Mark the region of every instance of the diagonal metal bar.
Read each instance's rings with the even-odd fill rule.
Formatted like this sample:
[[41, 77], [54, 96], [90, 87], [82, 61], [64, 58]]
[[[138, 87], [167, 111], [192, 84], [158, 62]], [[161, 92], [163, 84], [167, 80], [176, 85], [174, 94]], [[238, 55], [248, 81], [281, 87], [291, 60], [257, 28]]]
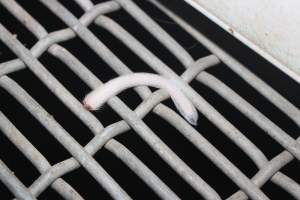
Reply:
[[[123, 162], [135, 173], [162, 199], [179, 199], [179, 197], [127, 148], [113, 138], [118, 135], [132, 129], [164, 160], [189, 184], [206, 199], [221, 199], [216, 191], [203, 180], [157, 137], [155, 133], [142, 121], [143, 117], [152, 111], [163, 120], [171, 125], [212, 162], [241, 189], [227, 199], [233, 200], [250, 199], [269, 199], [258, 189], [270, 180], [278, 185], [292, 195], [296, 199], [300, 199], [300, 185], [289, 177], [279, 171], [280, 169], [292, 161], [295, 157], [299, 159], [299, 147], [300, 137], [295, 140], [224, 83], [204, 70], [208, 67], [216, 65], [221, 61], [225, 64], [290, 118], [299, 126], [300, 122], [300, 110], [253, 73], [214, 43], [156, 0], [149, 0], [215, 55], [207, 56], [195, 61], [183, 47], [131, 0], [120, 0], [108, 1], [95, 5], [89, 0], [74, 0], [84, 11], [83, 16], [78, 20], [56, 0], [39, 0], [64, 22], [70, 27], [50, 33], [44, 27], [14, 0], [0, 0], [1, 4], [25, 26], [38, 40], [30, 52], [8, 33], [4, 27], [0, 25], [0, 39], [20, 58], [0, 64], [0, 86], [14, 97], [74, 156], [68, 159], [51, 166], [46, 159], [18, 130], [4, 115], [0, 112], [0, 129], [8, 138], [33, 164], [40, 171], [41, 175], [28, 189], [12, 174], [1, 178], [18, 199], [31, 199], [40, 194], [51, 185], [64, 199], [83, 199], [73, 188], [60, 177], [82, 165], [115, 199], [130, 198], [92, 157], [98, 150], [104, 147]], [[153, 93], [146, 87], [140, 86], [133, 89], [144, 99], [134, 112], [122, 101], [117, 97], [110, 99], [107, 103], [120, 115], [123, 120], [110, 125], [104, 128], [97, 118], [85, 110], [79, 102], [42, 66], [36, 58], [47, 51], [61, 61], [68, 67], [92, 89], [97, 87], [103, 83], [93, 74], [74, 56], [67, 50], [56, 43], [68, 40], [77, 36], [81, 39], [119, 75], [133, 73], [130, 69], [86, 27], [92, 22], [108, 31], [122, 42], [151, 68], [158, 73], [174, 80], [176, 84], [192, 101], [199, 111], [203, 114], [252, 159], [259, 169], [251, 180], [210, 143], [193, 127], [172, 110], [160, 102], [170, 97], [164, 90], [159, 90]], [[23, 88], [4, 75], [22, 69], [26, 67], [30, 70], [41, 79], [41, 80], [90, 130], [95, 136], [85, 147], [81, 147]], [[268, 161], [263, 152], [207, 102], [192, 88], [187, 84], [194, 78], [214, 91], [231, 104], [252, 121], [266, 133], [287, 150]], [[123, 9], [136, 20], [173, 54], [182, 63], [186, 70], [180, 77], [133, 36], [113, 20], [102, 15]], [[1, 163], [0, 170], [2, 175], [10, 171]]]
[[[252, 120], [276, 141], [292, 152], [299, 152], [300, 148], [300, 144], [296, 143], [294, 139], [287, 134], [281, 129], [259, 112], [254, 109], [250, 104], [245, 101], [243, 101], [239, 98], [232, 98], [231, 102], [236, 102], [235, 105], [239, 105], [243, 113], [247, 113], [251, 120]], [[119, 39], [123, 42], [139, 56], [146, 62], [151, 66], [158, 66], [161, 68], [169, 68], [155, 56], [124, 29], [112, 20], [104, 16], [100, 16], [94, 21], [99, 25], [105, 28], [112, 33]], [[198, 75], [202, 77], [208, 74], [204, 72], [203, 75]]]
[[[122, 105], [122, 111], [118, 112], [123, 119], [125, 119], [140, 136], [166, 161], [172, 166], [172, 168], [182, 175], [185, 174], [184, 178], [193, 186], [193, 188], [205, 196], [209, 199], [219, 199], [219, 197], [215, 191], [205, 182], [196, 174], [174, 153], [154, 134], [152, 130], [148, 127], [122, 102], [118, 102], [118, 104]], [[44, 4], [53, 12], [59, 14], [59, 17], [73, 29], [83, 41], [84, 41], [96, 52], [107, 57], [102, 58], [107, 62], [111, 62], [112, 59], [111, 56], [109, 60], [108, 53], [100, 50], [104, 48], [102, 43], [88, 30], [67, 10], [60, 4], [56, 1], [40, 1]], [[120, 61], [115, 59], [113, 62], [115, 61], [119, 62], [113, 64], [122, 65]]]
[[292, 104], [285, 98], [266, 83], [264, 81], [249, 70], [241, 63], [234, 58], [204, 35], [198, 31], [174, 13], [169, 9], [164, 6], [156, 0], [147, 0], [152, 3], [156, 6], [186, 31], [221, 60], [223, 62], [233, 71], [237, 74], [272, 103], [290, 118], [300, 127], [300, 111], [297, 107]]
[[[125, 149], [125, 146], [121, 149], [127, 153], [120, 153], [118, 149], [111, 152], [117, 154], [119, 158], [123, 161], [130, 167], [135, 168], [134, 172], [138, 174], [155, 192], [164, 199], [178, 199], [178, 197], [152, 172], [133, 155], [130, 151]], [[23, 89], [14, 81], [6, 77], [0, 77], [0, 86], [6, 90], [9, 93], [30, 112], [35, 109], [40, 111], [38, 112], [45, 112], [39, 104]], [[58, 173], [60, 174], [57, 177], [57, 170], [51, 170], [56, 168], [52, 166], [51, 168], [47, 168], [44, 172], [45, 177], [47, 178], [47, 182], [41, 180], [42, 178], [38, 179], [29, 189], [34, 196], [38, 196], [49, 184], [56, 185], [60, 185], [59, 177], [65, 174]], [[95, 154], [97, 150], [100, 149], [98, 144], [94, 144], [101, 142], [101, 148], [105, 143], [105, 147], [109, 150], [111, 149], [116, 145], [120, 146], [122, 145], [113, 139], [112, 139], [116, 134], [110, 134], [106, 135], [101, 132], [101, 134], [94, 133], [97, 135], [85, 148], [86, 151], [91, 154]], [[71, 170], [80, 167], [80, 164], [73, 158], [72, 158], [58, 164], [60, 168], [64, 167], [64, 163], [72, 163], [73, 165]], [[17, 141], [22, 143], [22, 145], [26, 144], [20, 135], [18, 137], [14, 136], [13, 139]], [[27, 156], [36, 157], [42, 158], [41, 156], [37, 151], [33, 154], [31, 153]], [[11, 130], [12, 127], [6, 125], [4, 128]], [[68, 191], [64, 186], [61, 190]], [[39, 163], [36, 159], [32, 158], [33, 161]], [[65, 198], [68, 199], [76, 199], [73, 194], [73, 198]], [[27, 151], [29, 150], [28, 145], [26, 145]], [[51, 181], [48, 179], [51, 178]]]
[[[7, 138], [18, 148], [35, 167], [39, 170], [41, 174], [45, 173], [51, 166], [44, 156], [38, 151], [14, 125], [5, 118], [0, 121], [0, 129]], [[52, 185], [52, 188], [56, 190], [60, 195], [66, 199], [74, 199], [79, 200], [83, 199], [71, 186], [62, 179], [58, 178]], [[15, 83], [7, 77], [0, 77], [0, 86], [4, 88], [7, 84], [7, 87], [12, 87]], [[29, 192], [35, 196], [33, 191]], [[16, 90], [17, 93], [21, 91]], [[18, 89], [15, 86], [14, 89]]]
[[[1, 159], [0, 162], [0, 179], [10, 190], [15, 196], [22, 200], [36, 200], [28, 191], [27, 189], [14, 174], [13, 172], [9, 170], [9, 169]], [[5, 120], [4, 116], [5, 117], [1, 111], [0, 113], [0, 117], [1, 121], [3, 121]]]
[[[73, 138], [57, 123], [53, 119], [48, 113], [44, 112], [36, 112], [32, 111], [32, 113], [40, 116], [37, 118], [58, 141], [80, 162], [82, 166], [86, 168], [89, 173], [97, 180], [102, 187], [108, 191], [110, 195], [111, 195], [117, 199], [131, 199], [127, 194], [113, 179], [81, 146], [77, 141]], [[0, 39], [15, 53], [26, 63], [29, 69], [48, 86], [49, 89], [58, 96], [65, 96], [67, 101], [73, 101], [75, 109], [80, 109], [82, 110], [77, 112], [86, 112], [81, 104], [56, 80], [42, 65], [38, 60], [36, 60], [30, 52], [8, 32], [2, 24], [0, 24]]]

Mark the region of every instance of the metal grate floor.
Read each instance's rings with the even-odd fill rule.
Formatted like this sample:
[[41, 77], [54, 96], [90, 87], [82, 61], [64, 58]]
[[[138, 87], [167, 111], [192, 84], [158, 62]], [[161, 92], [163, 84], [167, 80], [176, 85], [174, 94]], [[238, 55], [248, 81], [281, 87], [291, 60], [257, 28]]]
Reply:
[[[88, 0], [63, 1], [43, 0], [36, 2], [0, 0], [0, 60], [0, 134], [1, 153], [0, 168], [0, 199], [95, 199], [205, 199], [300, 199], [300, 177], [298, 172], [300, 155], [299, 133], [300, 119], [298, 85], [277, 70], [271, 67], [267, 71], [273, 75], [261, 73], [263, 80], [250, 70], [265, 71], [255, 66], [251, 70], [237, 60], [162, 4], [155, 0], [143, 1], [119, 0], [95, 2]], [[127, 90], [109, 100], [104, 108], [96, 112], [90, 112], [84, 108], [81, 102], [86, 93], [115, 77], [134, 72], [152, 72], [177, 81], [179, 87], [199, 111], [198, 126], [192, 126], [178, 113], [167, 92], [161, 89], [155, 90], [142, 86]], [[285, 86], [284, 96], [274, 88]], [[250, 52], [246, 57], [262, 59]], [[180, 8], [187, 14], [192, 11], [185, 7]], [[236, 41], [225, 35], [234, 45]], [[261, 60], [262, 65], [271, 65]], [[273, 79], [272, 86], [266, 83]]]

